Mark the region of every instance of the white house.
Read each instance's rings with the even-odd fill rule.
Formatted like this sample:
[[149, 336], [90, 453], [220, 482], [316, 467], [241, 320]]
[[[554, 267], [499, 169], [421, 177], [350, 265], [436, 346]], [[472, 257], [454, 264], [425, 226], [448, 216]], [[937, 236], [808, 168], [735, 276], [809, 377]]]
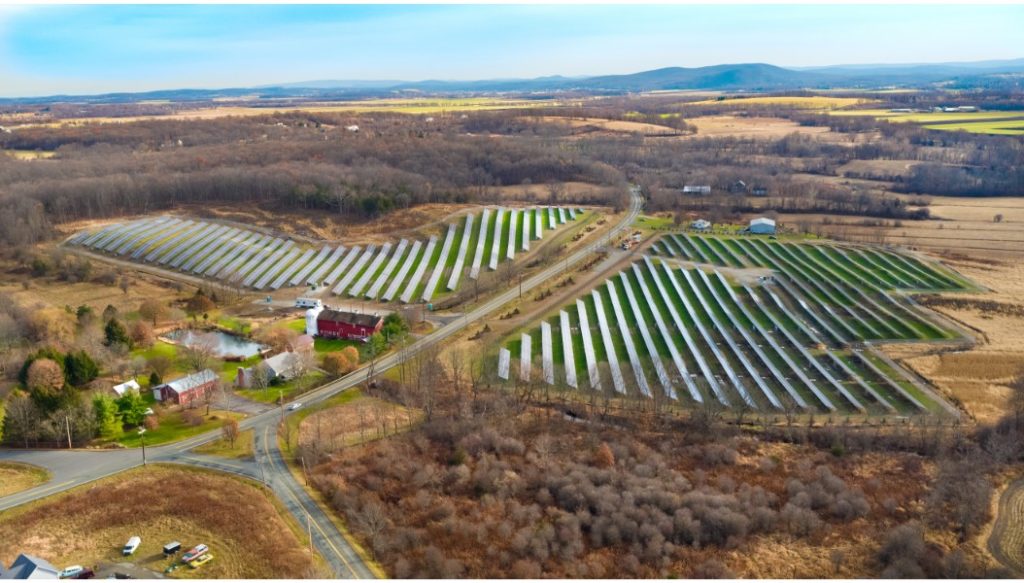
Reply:
[[133, 379], [126, 382], [113, 386], [112, 389], [118, 397], [124, 396], [127, 391], [132, 390], [139, 394], [141, 388], [139, 384], [136, 380]]
[[752, 234], [763, 234], [774, 235], [776, 232], [776, 221], [765, 217], [761, 217], [751, 220], [747, 231]]
[[711, 194], [711, 185], [685, 185], [682, 191], [684, 195], [685, 194], [702, 195], [707, 195]]
[[287, 381], [298, 376], [299, 369], [298, 362], [300, 357], [296, 352], [286, 351], [263, 360], [252, 367], [240, 367], [237, 372], [235, 383], [239, 388], [251, 388], [253, 384], [253, 375], [258, 369], [266, 375], [268, 381], [275, 380]]

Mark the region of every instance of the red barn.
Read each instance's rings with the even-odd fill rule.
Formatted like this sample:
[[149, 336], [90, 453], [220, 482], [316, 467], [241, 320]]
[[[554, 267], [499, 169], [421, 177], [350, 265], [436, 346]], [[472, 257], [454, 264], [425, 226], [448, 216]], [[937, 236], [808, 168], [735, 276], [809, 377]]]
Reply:
[[210, 368], [152, 388], [155, 400], [173, 404], [185, 405], [202, 398], [217, 387], [219, 377]]
[[336, 338], [364, 341], [383, 328], [383, 319], [380, 315], [362, 314], [351, 312], [324, 309], [317, 316], [317, 334], [324, 338]]

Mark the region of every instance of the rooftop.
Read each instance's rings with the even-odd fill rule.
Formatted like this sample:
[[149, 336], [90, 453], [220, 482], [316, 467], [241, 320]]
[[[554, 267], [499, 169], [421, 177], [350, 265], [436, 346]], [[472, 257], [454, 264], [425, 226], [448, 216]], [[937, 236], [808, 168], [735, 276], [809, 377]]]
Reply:
[[171, 381], [162, 385], [168, 387], [176, 393], [180, 394], [217, 379], [216, 373], [209, 369], [208, 369]]
[[369, 328], [375, 327], [383, 318], [378, 314], [369, 314], [335, 310], [324, 310], [318, 315], [317, 320], [335, 322]]

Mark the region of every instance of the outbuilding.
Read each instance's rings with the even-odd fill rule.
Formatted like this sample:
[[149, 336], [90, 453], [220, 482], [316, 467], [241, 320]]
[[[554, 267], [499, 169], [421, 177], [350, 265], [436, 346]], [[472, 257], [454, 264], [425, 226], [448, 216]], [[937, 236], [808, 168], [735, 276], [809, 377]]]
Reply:
[[774, 235], [776, 232], [776, 223], [774, 220], [764, 217], [761, 217], [751, 220], [747, 231], [752, 234], [761, 234]]
[[683, 194], [696, 195], [707, 195], [711, 194], [711, 185], [684, 185], [683, 190], [682, 189]]
[[378, 314], [368, 314], [326, 309], [319, 312], [316, 316], [316, 334], [323, 338], [333, 338], [365, 341], [372, 335], [383, 328], [383, 318]]
[[0, 579], [20, 580], [39, 579], [58, 579], [59, 572], [57, 568], [44, 559], [35, 556], [21, 553], [14, 561], [9, 568], [5, 568], [0, 562]]
[[712, 226], [710, 222], [704, 219], [699, 219], [694, 221], [690, 224], [690, 228], [695, 231], [704, 232], [710, 230]]
[[138, 394], [141, 388], [137, 381], [133, 379], [126, 382], [116, 385], [112, 387], [113, 392], [119, 397], [123, 396], [128, 391], [134, 391]]
[[208, 394], [215, 390], [219, 379], [218, 375], [210, 369], [205, 370], [153, 387], [153, 396], [158, 401], [182, 405], [186, 405], [203, 398]]

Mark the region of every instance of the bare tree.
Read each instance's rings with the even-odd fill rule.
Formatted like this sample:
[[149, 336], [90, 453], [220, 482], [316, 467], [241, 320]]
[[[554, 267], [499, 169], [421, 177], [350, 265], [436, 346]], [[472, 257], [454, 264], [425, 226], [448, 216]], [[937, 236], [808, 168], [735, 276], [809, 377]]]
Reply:
[[225, 419], [222, 425], [221, 430], [222, 437], [229, 445], [233, 450], [240, 433], [238, 420], [233, 419]]
[[217, 341], [211, 334], [204, 334], [195, 338], [194, 341], [187, 345], [183, 344], [180, 350], [181, 358], [188, 368], [194, 372], [198, 372], [210, 367], [215, 358]]

